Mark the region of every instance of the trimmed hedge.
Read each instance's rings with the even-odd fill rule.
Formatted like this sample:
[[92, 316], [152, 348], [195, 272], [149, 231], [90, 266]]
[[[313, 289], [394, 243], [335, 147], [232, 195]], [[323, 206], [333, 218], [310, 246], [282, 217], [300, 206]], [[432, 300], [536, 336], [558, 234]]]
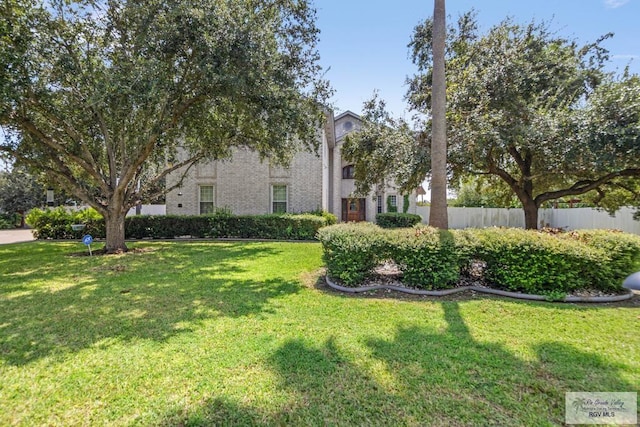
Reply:
[[359, 286], [365, 278], [370, 277], [380, 261], [393, 260], [402, 271], [405, 284], [422, 289], [440, 289], [452, 287], [473, 260], [485, 263], [484, 276], [494, 287], [510, 291], [559, 297], [580, 289], [592, 289], [606, 291], [621, 291], [622, 280], [640, 267], [640, 236], [600, 230], [589, 230], [553, 235], [532, 230], [491, 228], [443, 231], [423, 226], [407, 229], [386, 230], [369, 224], [349, 224], [323, 228], [317, 236], [322, 243], [329, 275], [340, 280], [346, 286]]
[[[126, 217], [125, 222], [125, 236], [129, 239], [171, 239], [184, 236], [194, 237], [271, 239], [288, 240], [312, 240], [320, 228], [336, 223], [335, 216], [324, 213], [298, 214], [281, 214], [248, 216], [235, 216], [226, 211], [222, 210], [211, 215], [193, 216], [179, 216], [169, 215], [149, 216], [145, 215]], [[105, 238], [105, 224], [101, 216], [93, 208], [77, 212], [68, 212], [62, 207], [51, 210], [33, 209], [27, 217], [28, 224], [34, 228], [34, 235], [40, 239], [79, 239], [85, 234], [90, 234], [96, 238]], [[85, 224], [85, 229], [81, 231], [73, 231], [70, 224]]]
[[579, 241], [600, 252], [598, 262], [587, 266], [589, 273], [597, 283], [596, 288], [605, 290], [617, 288], [616, 284], [621, 282], [632, 272], [640, 270], [640, 236], [617, 231], [599, 230], [579, 230], [561, 234], [560, 237]]
[[391, 212], [389, 213], [380, 213], [376, 215], [376, 222], [380, 227], [385, 228], [401, 228], [412, 227], [420, 223], [421, 223], [422, 219], [420, 215], [404, 213]]
[[461, 253], [456, 246], [454, 234], [445, 230], [441, 230], [431, 227], [420, 227], [412, 229], [399, 229], [391, 230], [386, 233], [387, 255], [396, 262], [403, 274], [403, 281], [408, 285], [427, 290], [444, 289], [449, 287], [460, 278]]
[[371, 223], [342, 223], [320, 229], [316, 236], [323, 245], [323, 259], [331, 276], [339, 279], [347, 286], [356, 286], [360, 284], [373, 273], [373, 270], [387, 255], [383, 252], [386, 244], [381, 228]]
[[510, 291], [542, 295], [556, 293], [567, 293], [582, 288], [595, 286], [594, 279], [584, 272], [592, 265], [597, 265], [599, 258], [599, 252], [578, 242], [558, 238], [553, 235], [528, 230], [490, 228], [481, 230], [472, 230], [475, 256], [487, 264], [483, 275], [498, 288]]

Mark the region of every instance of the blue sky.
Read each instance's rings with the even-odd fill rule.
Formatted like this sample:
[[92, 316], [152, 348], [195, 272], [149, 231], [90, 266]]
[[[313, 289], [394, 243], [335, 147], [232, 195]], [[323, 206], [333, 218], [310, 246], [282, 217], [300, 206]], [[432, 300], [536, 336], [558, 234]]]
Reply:
[[[394, 115], [410, 118], [404, 111], [406, 105], [403, 100], [406, 89], [404, 85], [406, 77], [413, 74], [415, 69], [408, 56], [407, 45], [415, 25], [433, 14], [433, 0], [316, 0], [315, 4], [318, 11], [318, 26], [321, 31], [319, 48], [323, 66], [328, 70], [326, 76], [331, 82], [336, 92], [332, 100], [337, 113], [348, 110], [360, 113], [363, 102], [377, 89]], [[614, 37], [604, 42], [603, 46], [610, 51], [611, 59], [608, 70], [621, 72], [628, 63], [632, 72], [640, 74], [640, 0], [487, 0], [483, 1], [461, 0], [446, 0], [446, 6], [451, 23], [462, 13], [473, 8], [477, 11], [481, 34], [508, 16], [512, 17], [516, 22], [525, 24], [534, 20], [551, 22], [551, 29], [566, 37], [576, 39], [581, 44], [593, 42], [600, 36], [613, 31]]]

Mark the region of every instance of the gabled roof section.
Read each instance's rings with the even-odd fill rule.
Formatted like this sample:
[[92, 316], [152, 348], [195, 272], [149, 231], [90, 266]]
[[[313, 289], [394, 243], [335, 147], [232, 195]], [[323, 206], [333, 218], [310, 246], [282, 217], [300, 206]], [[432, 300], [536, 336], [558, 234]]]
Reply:
[[333, 120], [337, 121], [343, 118], [343, 117], [350, 116], [360, 121], [362, 121], [362, 118], [358, 115], [349, 110], [348, 110], [344, 112], [335, 117], [335, 119]]

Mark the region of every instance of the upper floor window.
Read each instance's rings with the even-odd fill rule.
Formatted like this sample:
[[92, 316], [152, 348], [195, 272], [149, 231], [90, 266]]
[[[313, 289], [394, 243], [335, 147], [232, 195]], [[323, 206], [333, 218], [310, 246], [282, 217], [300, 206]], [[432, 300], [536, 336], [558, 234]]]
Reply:
[[355, 175], [355, 170], [354, 165], [349, 165], [342, 168], [342, 178], [345, 179], [354, 179]]

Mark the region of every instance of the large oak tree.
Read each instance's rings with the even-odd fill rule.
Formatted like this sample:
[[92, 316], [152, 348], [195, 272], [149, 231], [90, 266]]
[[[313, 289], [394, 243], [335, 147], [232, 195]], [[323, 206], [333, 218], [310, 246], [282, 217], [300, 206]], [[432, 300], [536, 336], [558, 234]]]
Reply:
[[[600, 45], [608, 35], [594, 43], [583, 46], [552, 33], [545, 24], [518, 25], [507, 20], [489, 30], [487, 34], [479, 37], [473, 14], [465, 14], [458, 20], [458, 27], [449, 31], [447, 52], [448, 106], [447, 111], [450, 177], [455, 181], [461, 176], [471, 174], [496, 176], [505, 182], [523, 204], [526, 228], [537, 228], [538, 209], [545, 201], [597, 191], [604, 197], [609, 189], [633, 190], [640, 176], [640, 82], [637, 76], [624, 75], [617, 79], [602, 70], [608, 54]], [[426, 63], [433, 24], [429, 19], [416, 28], [413, 44], [414, 58], [423, 71], [410, 81], [409, 100], [416, 109], [425, 110], [432, 106], [433, 69]]]
[[[45, 172], [65, 189], [99, 211], [106, 220], [106, 252], [125, 251], [124, 220], [127, 211], [142, 199], [152, 198], [160, 183], [172, 171], [185, 170], [202, 159], [228, 158], [234, 145], [248, 147], [277, 162], [286, 162], [302, 145], [313, 149], [327, 91], [318, 62], [315, 11], [306, 0], [109, 0], [49, 1], [4, 0], [1, 7], [0, 40], [0, 124], [8, 136], [0, 148], [23, 164]], [[188, 153], [186, 160], [177, 153], [181, 147]]]

